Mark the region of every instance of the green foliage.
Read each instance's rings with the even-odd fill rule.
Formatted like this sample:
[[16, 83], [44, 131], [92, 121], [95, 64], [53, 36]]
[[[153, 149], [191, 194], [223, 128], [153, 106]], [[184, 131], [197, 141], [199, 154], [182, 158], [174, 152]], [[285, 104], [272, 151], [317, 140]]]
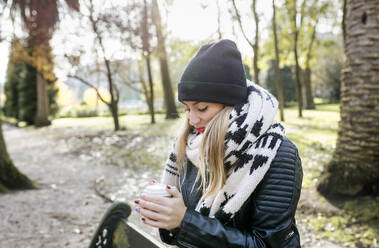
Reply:
[[[319, 238], [327, 238], [333, 241], [343, 243], [345, 247], [349, 247], [353, 248], [358, 247], [375, 247], [376, 239], [379, 235], [378, 222], [379, 224], [379, 197], [374, 198], [370, 197], [361, 197], [358, 199], [345, 201], [341, 203], [337, 202], [335, 204], [339, 206], [338, 213], [319, 212], [315, 214], [304, 215], [300, 213], [298, 217], [310, 228], [319, 232]], [[360, 244], [360, 246], [356, 246], [356, 244]]]
[[99, 114], [98, 110], [95, 106], [91, 106], [84, 104], [80, 104], [82, 105], [76, 105], [69, 108], [62, 109], [59, 113], [59, 117], [63, 118], [68, 117], [80, 117], [78, 118], [85, 117], [95, 117], [99, 116]]
[[[27, 48], [17, 41], [13, 41], [11, 47], [8, 64], [5, 88], [5, 93], [6, 99], [4, 109], [4, 114], [7, 116], [16, 118], [18, 122], [24, 122], [28, 125], [32, 125], [34, 124], [37, 108], [37, 71], [34, 66], [24, 61], [22, 56], [18, 53], [24, 53]], [[47, 86], [49, 101], [50, 115], [54, 116], [58, 110], [57, 97], [58, 90], [53, 80], [47, 80]]]
[[325, 100], [330, 103], [335, 103], [339, 102], [340, 98], [341, 72], [342, 66], [342, 47], [336, 42], [332, 40], [324, 41], [326, 45], [322, 48], [317, 56], [318, 63], [314, 66], [313, 70], [314, 74], [314, 82], [316, 86], [315, 95]]
[[252, 80], [252, 77], [250, 68], [247, 64], [243, 64], [246, 77], [248, 80]]
[[59, 89], [56, 84], [55, 81], [47, 81], [48, 94], [49, 104], [49, 115], [53, 117], [55, 117], [57, 114], [59, 110], [58, 99], [58, 95]]
[[14, 64], [10, 63], [7, 69], [6, 80], [4, 88], [4, 92], [6, 96], [6, 98], [4, 106], [4, 114], [5, 116], [17, 118], [18, 116], [18, 85], [21, 80], [21, 73], [23, 69], [23, 64]]
[[17, 116], [18, 121], [23, 121], [30, 125], [34, 123], [36, 112], [37, 104], [36, 106], [37, 98], [37, 72], [35, 68], [29, 65], [24, 64], [24, 69], [22, 72], [22, 79], [19, 83], [18, 91], [19, 93], [18, 101], [19, 107], [18, 118]]
[[[287, 103], [292, 101], [296, 101], [296, 83], [294, 78], [293, 77], [293, 73], [290, 67], [286, 66], [280, 69], [280, 73], [281, 83], [283, 88], [284, 100], [287, 107]], [[268, 69], [265, 80], [265, 85], [270, 92], [275, 96], [277, 97], [277, 92], [275, 80], [275, 71], [274, 64], [275, 66], [274, 60], [271, 60], [269, 69]]]
[[[295, 5], [296, 9], [298, 36], [298, 52], [300, 68], [305, 70], [309, 54], [309, 65], [312, 71], [312, 83], [315, 87], [317, 96], [327, 99], [335, 104], [338, 100], [338, 84], [337, 73], [339, 69], [338, 64], [331, 60], [325, 60], [331, 63], [324, 63], [320, 60], [323, 55], [329, 55], [329, 58], [339, 58], [343, 54], [342, 49], [335, 44], [336, 41], [340, 41], [342, 36], [341, 32], [336, 32], [336, 30], [340, 31], [341, 13], [342, 6], [341, 1], [333, 1], [319, 0], [313, 1], [288, 0], [284, 1], [276, 1], [277, 6], [276, 11], [279, 54], [280, 60], [280, 67], [289, 66], [293, 66], [295, 63], [293, 51], [294, 47], [294, 31], [295, 29], [292, 17], [295, 13]], [[260, 67], [265, 70], [270, 67], [271, 60], [275, 59], [274, 39], [272, 29], [270, 26], [268, 39], [264, 40], [261, 46]], [[316, 34], [311, 50], [309, 50], [313, 31], [316, 26]], [[300, 26], [301, 14], [303, 16], [301, 28]], [[304, 8], [301, 7], [303, 2], [305, 2]]]

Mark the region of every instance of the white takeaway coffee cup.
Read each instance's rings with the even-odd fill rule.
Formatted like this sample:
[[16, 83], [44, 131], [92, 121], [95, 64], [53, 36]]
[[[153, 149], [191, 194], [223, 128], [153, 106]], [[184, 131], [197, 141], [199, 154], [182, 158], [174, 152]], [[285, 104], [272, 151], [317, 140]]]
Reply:
[[144, 195], [158, 196], [165, 197], [171, 197], [171, 194], [167, 192], [165, 184], [155, 183], [156, 184], [151, 184], [146, 187], [143, 192]]

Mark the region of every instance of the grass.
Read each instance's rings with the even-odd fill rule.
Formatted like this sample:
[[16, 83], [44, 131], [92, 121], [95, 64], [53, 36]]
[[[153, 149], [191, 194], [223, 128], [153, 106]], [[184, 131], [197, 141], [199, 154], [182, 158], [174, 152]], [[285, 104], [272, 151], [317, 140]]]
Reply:
[[303, 187], [308, 188], [314, 186], [323, 170], [324, 164], [328, 162], [331, 158], [336, 142], [339, 117], [339, 112], [333, 111], [338, 109], [338, 105], [317, 105], [317, 110], [303, 110], [303, 117], [299, 119], [297, 108], [293, 108], [285, 109], [285, 122], [283, 123], [286, 129], [286, 134], [297, 146], [301, 158], [304, 171]]
[[[316, 186], [317, 181], [324, 169], [325, 164], [331, 160], [336, 141], [338, 128], [338, 121], [340, 120], [339, 109], [339, 105], [335, 104], [324, 104], [316, 106], [316, 110], [307, 110], [303, 111], [303, 118], [298, 118], [298, 113], [297, 108], [290, 108], [285, 110], [285, 116], [286, 120], [284, 123], [287, 135], [298, 147], [302, 162], [304, 174], [303, 179], [303, 192]], [[379, 197], [361, 197], [357, 199], [341, 200], [333, 200], [332, 204], [338, 209], [338, 214], [325, 212], [318, 209], [314, 209], [303, 214], [298, 211], [297, 218], [302, 220], [310, 228], [319, 232], [319, 238], [325, 238], [342, 243], [347, 247], [377, 247], [377, 243], [379, 235]], [[329, 201], [319, 194], [317, 201], [321, 203]]]
[[[337, 136], [338, 122], [340, 118], [338, 104], [318, 104], [315, 110], [303, 110], [303, 118], [298, 118], [297, 106], [285, 109], [285, 122], [283, 122], [287, 135], [297, 146], [302, 160], [303, 170], [303, 197], [307, 197], [307, 192], [314, 190], [320, 176], [324, 169], [324, 165], [330, 161], [334, 150]], [[377, 247], [376, 243], [379, 236], [379, 197], [365, 197], [356, 199], [334, 203], [339, 213], [325, 211], [318, 209], [310, 209], [303, 211], [301, 204], [297, 213], [297, 219], [309, 228], [319, 232], [319, 238], [327, 238], [342, 243], [347, 247]], [[150, 125], [150, 115], [136, 115], [125, 115], [120, 117], [120, 125], [126, 127], [126, 132], [139, 135], [147, 138], [149, 144], [137, 147], [141, 163], [156, 168], [163, 165], [172, 142], [183, 120], [165, 120], [163, 114], [156, 114], [156, 124]], [[58, 119], [53, 122], [54, 127], [66, 127], [79, 126], [91, 128], [96, 130], [113, 129], [113, 123], [111, 117], [97, 117], [93, 118], [68, 118]], [[317, 194], [317, 203], [328, 203], [328, 200]], [[132, 151], [130, 159], [137, 159]], [[304, 208], [313, 208], [307, 206]]]
[[379, 235], [379, 197], [370, 197], [366, 196], [354, 200], [342, 201], [339, 204], [339, 209], [338, 213], [331, 213], [319, 211], [315, 214], [306, 214], [297, 212], [297, 219], [306, 224], [310, 228], [319, 232], [316, 238], [324, 238], [341, 243], [346, 247], [363, 247], [368, 248], [373, 247], [377, 247], [377, 243]]
[[[330, 160], [335, 144], [337, 129], [337, 123], [339, 119], [338, 105], [317, 105], [317, 110], [303, 110], [303, 118], [299, 118], [296, 107], [285, 109], [285, 120], [284, 124], [287, 136], [297, 145], [305, 169], [307, 173], [304, 173], [304, 183], [303, 187], [312, 187], [316, 181], [323, 169], [323, 164]], [[176, 120], [165, 120], [165, 114], [156, 114], [156, 124], [150, 125], [150, 116], [137, 114], [129, 115], [124, 115], [119, 117], [120, 126], [126, 128], [127, 132], [147, 137], [167, 137], [173, 139], [176, 135], [182, 123], [182, 119]], [[62, 128], [69, 127], [84, 127], [96, 130], [113, 130], [113, 119], [110, 117], [84, 117], [82, 118], [61, 118], [53, 121], [53, 126]], [[162, 144], [157, 143], [154, 147], [162, 147]], [[149, 158], [149, 153], [145, 155]]]
[[[165, 115], [161, 114], [156, 114], [155, 116], [156, 122], [153, 126], [150, 122], [150, 115], [145, 115], [136, 114], [132, 115], [124, 115], [119, 117], [119, 122], [120, 126], [132, 132], [138, 133], [145, 136], [174, 136], [174, 130], [180, 126], [180, 120], [165, 120]], [[84, 117], [82, 118], [64, 118], [56, 119], [52, 122], [54, 127], [87, 127], [91, 129], [98, 130], [112, 130], [114, 126], [113, 125], [113, 119], [110, 117]]]

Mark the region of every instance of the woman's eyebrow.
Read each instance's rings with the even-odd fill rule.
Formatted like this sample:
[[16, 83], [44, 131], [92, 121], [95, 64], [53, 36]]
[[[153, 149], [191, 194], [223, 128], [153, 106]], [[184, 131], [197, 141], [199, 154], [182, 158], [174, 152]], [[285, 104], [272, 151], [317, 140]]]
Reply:
[[[200, 103], [201, 102], [194, 102], [196, 103], [190, 104], [190, 105], [194, 106]], [[187, 104], [183, 102], [180, 102], [184, 105], [187, 106]]]

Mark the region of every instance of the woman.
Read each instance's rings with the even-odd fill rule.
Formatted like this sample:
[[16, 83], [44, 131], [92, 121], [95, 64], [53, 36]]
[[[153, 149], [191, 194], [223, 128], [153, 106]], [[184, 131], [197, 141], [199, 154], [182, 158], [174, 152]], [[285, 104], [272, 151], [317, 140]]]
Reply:
[[300, 240], [294, 217], [301, 190], [302, 174], [301, 162], [296, 147], [285, 136], [283, 127], [274, 120], [278, 105], [276, 99], [264, 89], [246, 80], [240, 53], [232, 40], [222, 40], [218, 42], [203, 45], [187, 66], [178, 85], [178, 98], [186, 107], [187, 119], [185, 126], [176, 143], [164, 170], [162, 182], [167, 184], [167, 190], [172, 196], [171, 198], [143, 196], [135, 202], [142, 221], [149, 226], [159, 228], [162, 242], [181, 247], [300, 247]]

